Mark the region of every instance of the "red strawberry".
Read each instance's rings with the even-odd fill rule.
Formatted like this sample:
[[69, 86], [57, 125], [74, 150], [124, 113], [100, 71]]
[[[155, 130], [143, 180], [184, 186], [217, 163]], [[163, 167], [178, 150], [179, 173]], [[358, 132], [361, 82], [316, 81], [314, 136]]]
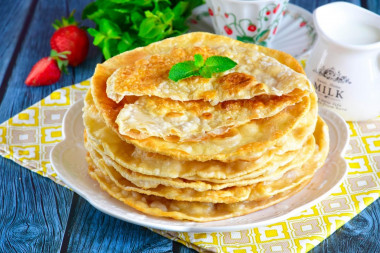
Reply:
[[68, 61], [70, 66], [76, 66], [83, 62], [87, 56], [89, 44], [88, 38], [86, 32], [78, 27], [78, 23], [74, 20], [73, 16], [74, 12], [72, 12], [68, 18], [62, 18], [61, 22], [57, 20], [54, 22], [53, 26], [56, 30], [51, 38], [50, 42], [51, 48], [59, 52], [68, 51], [72, 53], [68, 57]]
[[57, 53], [54, 49], [51, 52], [51, 56], [40, 59], [32, 68], [28, 76], [25, 81], [25, 84], [29, 86], [37, 86], [48, 85], [52, 84], [56, 82], [60, 79], [62, 69], [65, 73], [68, 62], [67, 60], [61, 60], [63, 59], [67, 59], [68, 52]]

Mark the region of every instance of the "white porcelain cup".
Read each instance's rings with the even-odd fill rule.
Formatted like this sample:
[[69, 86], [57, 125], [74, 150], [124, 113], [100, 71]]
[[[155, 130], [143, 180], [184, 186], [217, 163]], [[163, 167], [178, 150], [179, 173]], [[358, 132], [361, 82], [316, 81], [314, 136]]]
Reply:
[[244, 42], [248, 42], [270, 47], [284, 13], [288, 4], [288, 0], [206, 0], [209, 9], [208, 10], [211, 17], [215, 32], [215, 33], [233, 38]]

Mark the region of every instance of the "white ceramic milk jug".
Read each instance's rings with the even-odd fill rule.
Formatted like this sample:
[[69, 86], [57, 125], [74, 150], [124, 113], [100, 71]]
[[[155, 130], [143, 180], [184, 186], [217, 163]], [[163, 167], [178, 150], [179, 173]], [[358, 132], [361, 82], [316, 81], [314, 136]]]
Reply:
[[306, 74], [314, 85], [319, 101], [320, 106], [325, 107], [334, 111], [341, 115], [346, 121], [357, 121], [370, 119], [380, 115], [380, 16], [356, 5], [344, 2], [336, 2], [319, 7], [313, 12], [313, 17], [318, 36], [318, 40], [306, 64]]

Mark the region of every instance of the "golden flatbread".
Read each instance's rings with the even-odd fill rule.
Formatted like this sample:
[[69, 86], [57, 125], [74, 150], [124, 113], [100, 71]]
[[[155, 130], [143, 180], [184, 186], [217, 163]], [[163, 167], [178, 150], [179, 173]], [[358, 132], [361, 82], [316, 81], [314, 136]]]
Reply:
[[[223, 36], [198, 32], [171, 38], [123, 53], [97, 65], [91, 81], [91, 87], [86, 96], [83, 111], [85, 146], [88, 152], [89, 174], [111, 196], [146, 214], [177, 219], [204, 222], [229, 218], [246, 214], [265, 208], [291, 196], [303, 188], [323, 164], [328, 154], [329, 139], [327, 126], [318, 115], [317, 96], [298, 61], [286, 53], [252, 44], [247, 44]], [[236, 66], [224, 72], [212, 74], [211, 78], [195, 76], [174, 82], [168, 78], [169, 71], [176, 63], [193, 60], [195, 54], [200, 54], [205, 59], [212, 56], [225, 56], [236, 62]]]

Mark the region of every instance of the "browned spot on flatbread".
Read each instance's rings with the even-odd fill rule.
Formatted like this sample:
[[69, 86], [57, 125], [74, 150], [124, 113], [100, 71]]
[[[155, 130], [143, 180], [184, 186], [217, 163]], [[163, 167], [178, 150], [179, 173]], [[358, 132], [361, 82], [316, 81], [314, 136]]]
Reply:
[[209, 120], [213, 118], [213, 115], [210, 113], [204, 113], [200, 116], [204, 119], [205, 119]]
[[203, 99], [207, 101], [210, 100], [211, 100], [215, 97], [216, 97], [217, 94], [215, 90], [211, 90], [209, 91], [204, 92], [199, 96]]
[[230, 93], [235, 93], [239, 92], [242, 88], [254, 83], [256, 84], [257, 83], [256, 79], [252, 76], [244, 73], [234, 72], [235, 73], [230, 73], [226, 75], [224, 75], [218, 78], [216, 82], [221, 84], [222, 89], [225, 90]]
[[170, 112], [168, 113], [164, 116], [171, 118], [175, 118], [180, 117], [184, 115], [183, 113], [175, 112]]
[[132, 129], [129, 131], [133, 134], [139, 135], [140, 133], [140, 131], [136, 129]]
[[173, 142], [177, 143], [179, 141], [179, 137], [174, 135], [169, 135], [171, 136], [167, 136], [164, 138], [166, 141]]

